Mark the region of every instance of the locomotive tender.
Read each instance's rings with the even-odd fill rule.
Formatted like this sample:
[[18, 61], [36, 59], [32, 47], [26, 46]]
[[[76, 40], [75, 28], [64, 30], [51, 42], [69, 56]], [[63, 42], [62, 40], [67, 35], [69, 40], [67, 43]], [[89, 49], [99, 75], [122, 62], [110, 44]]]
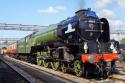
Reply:
[[89, 72], [90, 73], [105, 74], [109, 71], [106, 66], [107, 66], [107, 62], [112, 62], [121, 59], [121, 55], [117, 55], [117, 50], [118, 44], [113, 41], [110, 41], [110, 35], [109, 24], [106, 18], [99, 18], [94, 11], [91, 11], [91, 9], [83, 9], [85, 10], [80, 10], [75, 13], [76, 15], [60, 22], [61, 23], [51, 25], [46, 28], [41, 30], [26, 37], [17, 42], [17, 52], [19, 56], [18, 57], [22, 56], [20, 55], [25, 55], [29, 57], [30, 61], [34, 62], [36, 61], [38, 65], [41, 65], [45, 67], [50, 67], [55, 70], [60, 69], [63, 71], [61, 72], [67, 72], [67, 70], [72, 70], [76, 73], [77, 77], [82, 75], [87, 76]]

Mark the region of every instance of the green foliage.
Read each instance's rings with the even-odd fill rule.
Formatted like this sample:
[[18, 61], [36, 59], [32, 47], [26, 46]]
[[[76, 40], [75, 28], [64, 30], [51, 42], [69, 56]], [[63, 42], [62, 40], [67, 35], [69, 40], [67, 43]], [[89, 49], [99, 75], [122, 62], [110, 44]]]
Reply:
[[17, 48], [19, 53], [25, 53], [26, 49], [26, 45], [25, 41], [20, 42], [22, 41], [18, 42], [18, 48]]
[[8, 49], [6, 47], [2, 47], [3, 51], [4, 50]]
[[124, 37], [121, 41], [120, 39], [120, 44], [125, 44], [125, 39]]

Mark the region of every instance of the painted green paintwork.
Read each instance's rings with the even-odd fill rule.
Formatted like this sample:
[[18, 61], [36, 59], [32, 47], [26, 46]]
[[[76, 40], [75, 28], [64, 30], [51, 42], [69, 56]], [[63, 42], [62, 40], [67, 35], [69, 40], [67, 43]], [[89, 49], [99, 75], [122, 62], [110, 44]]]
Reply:
[[30, 37], [26, 36], [28, 37], [25, 37], [25, 39], [22, 39], [25, 41], [20, 40], [19, 42], [18, 40], [18, 53], [30, 53], [31, 47], [32, 46], [39, 45], [44, 42], [49, 41], [55, 41], [57, 38], [57, 25], [52, 25], [50, 26], [49, 26], [46, 28], [39, 31], [35, 34]]
[[43, 42], [49, 41], [53, 41], [56, 40], [57, 36], [57, 24], [55, 25], [51, 25], [45, 29], [40, 30], [39, 32], [35, 34], [36, 37], [34, 39], [34, 45], [39, 45]]
[[49, 32], [48, 32], [38, 36], [35, 38], [35, 45], [41, 45], [39, 44], [47, 41], [53, 41], [57, 39], [56, 32], [56, 30], [54, 30]]
[[26, 48], [25, 47], [25, 39], [18, 41], [17, 44], [18, 42], [17, 47], [18, 53], [20, 53], [25, 52]]

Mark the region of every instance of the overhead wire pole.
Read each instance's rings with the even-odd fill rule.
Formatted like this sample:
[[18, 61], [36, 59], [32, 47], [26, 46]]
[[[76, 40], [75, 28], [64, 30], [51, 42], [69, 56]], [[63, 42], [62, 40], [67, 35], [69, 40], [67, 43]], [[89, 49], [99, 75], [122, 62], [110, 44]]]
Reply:
[[[47, 26], [34, 25], [30, 25], [16, 24], [10, 24], [4, 23], [0, 23], [0, 30], [13, 30], [26, 31], [32, 31], [36, 32], [40, 30], [41, 29], [43, 29], [47, 27]], [[4, 44], [5, 46], [5, 41], [7, 46], [7, 43], [12, 42], [19, 40], [19, 38], [6, 38], [0, 37], [0, 46]]]
[[48, 27], [46, 26], [34, 25], [30, 25], [16, 24], [12, 24], [0, 23], [0, 30], [14, 30], [27, 31], [37, 31], [41, 29]]
[[0, 38], [0, 41], [16, 41], [20, 39], [21, 38]]

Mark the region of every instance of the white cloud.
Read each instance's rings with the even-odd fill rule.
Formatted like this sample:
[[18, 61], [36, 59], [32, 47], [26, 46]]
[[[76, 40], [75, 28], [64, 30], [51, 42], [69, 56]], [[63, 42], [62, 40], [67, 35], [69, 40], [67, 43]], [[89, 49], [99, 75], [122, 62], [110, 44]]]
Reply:
[[110, 3], [112, 3], [113, 0], [99, 0], [97, 1], [95, 6], [97, 7], [95, 8], [103, 8]]
[[117, 18], [116, 17], [115, 13], [111, 10], [107, 9], [104, 9], [102, 10], [98, 13], [97, 13], [99, 17], [103, 17], [111, 19], [113, 18]]
[[101, 18], [107, 18], [109, 22], [110, 27], [113, 29], [119, 28], [123, 29], [124, 26], [125, 28], [125, 21], [120, 19], [118, 15], [118, 13], [117, 15], [114, 11], [113, 13], [113, 10], [109, 9], [110, 8], [106, 9], [108, 7], [106, 6], [113, 3], [117, 6], [115, 7], [119, 7], [125, 9], [125, 0], [98, 0], [96, 3], [96, 8], [99, 8], [101, 10], [96, 14]]
[[124, 9], [125, 7], [125, 0], [116, 0], [116, 2], [118, 5], [120, 7]]
[[38, 9], [37, 12], [40, 13], [58, 13], [66, 10], [66, 8], [62, 6], [52, 7], [51, 6], [45, 9]]
[[123, 27], [125, 26], [125, 22], [121, 20], [119, 20], [119, 19], [115, 13], [111, 10], [107, 9], [102, 9], [101, 11], [97, 13], [100, 18], [107, 18], [109, 22], [111, 28], [116, 27], [116, 28]]

